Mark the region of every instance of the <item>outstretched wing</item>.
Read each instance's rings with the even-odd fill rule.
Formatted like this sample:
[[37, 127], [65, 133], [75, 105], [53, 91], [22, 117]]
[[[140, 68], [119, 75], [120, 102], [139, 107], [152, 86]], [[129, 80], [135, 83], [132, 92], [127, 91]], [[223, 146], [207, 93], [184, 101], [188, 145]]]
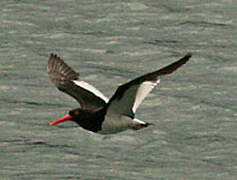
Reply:
[[50, 79], [55, 85], [59, 90], [64, 92], [76, 99], [80, 104], [82, 109], [95, 109], [100, 108], [105, 106], [108, 101], [108, 98], [103, 95], [100, 91], [91, 85], [79, 79], [79, 74], [77, 73], [71, 68], [58, 56], [52, 53], [48, 61], [47, 71]]
[[163, 68], [153, 72], [146, 74], [135, 79], [118, 87], [118, 88], [115, 93], [112, 97], [107, 105], [107, 114], [111, 113], [129, 116], [133, 118], [137, 108], [149, 93], [160, 81], [160, 76], [166, 75], [171, 73], [180, 67], [188, 61], [192, 55], [189, 53], [179, 60]]

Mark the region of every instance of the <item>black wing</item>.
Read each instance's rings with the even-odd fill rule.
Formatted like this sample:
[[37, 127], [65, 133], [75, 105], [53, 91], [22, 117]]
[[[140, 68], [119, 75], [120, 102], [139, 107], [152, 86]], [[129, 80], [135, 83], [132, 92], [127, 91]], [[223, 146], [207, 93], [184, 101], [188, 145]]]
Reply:
[[97, 89], [91, 85], [79, 79], [79, 74], [77, 73], [64, 62], [61, 58], [54, 54], [51, 54], [51, 55], [48, 61], [47, 71], [50, 79], [60, 91], [62, 91], [68, 94], [77, 100], [80, 104], [82, 109], [95, 109], [100, 108], [105, 106], [108, 99]]
[[115, 113], [129, 116], [133, 118], [137, 108], [153, 88], [158, 84], [160, 80], [160, 76], [166, 75], [171, 73], [173, 72], [187, 62], [190, 58], [192, 56], [191, 53], [189, 53], [179, 60], [163, 68], [153, 72], [146, 74], [135, 79], [118, 87], [115, 93], [112, 97], [107, 105], [107, 113]]

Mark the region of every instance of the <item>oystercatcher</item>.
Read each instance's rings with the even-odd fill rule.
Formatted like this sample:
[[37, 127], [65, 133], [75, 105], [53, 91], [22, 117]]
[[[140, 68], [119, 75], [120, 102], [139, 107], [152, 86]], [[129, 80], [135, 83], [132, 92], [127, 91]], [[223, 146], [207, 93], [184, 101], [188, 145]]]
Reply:
[[56, 54], [51, 54], [51, 55], [48, 61], [47, 71], [50, 79], [59, 90], [71, 96], [77, 100], [81, 107], [69, 111], [69, 114], [57, 120], [50, 123], [50, 125], [55, 125], [65, 121], [73, 121], [83, 128], [90, 131], [103, 134], [117, 133], [128, 129], [139, 130], [152, 124], [145, 122], [135, 118], [135, 114], [138, 107], [151, 90], [160, 82], [160, 77], [171, 73], [187, 62], [192, 57], [191, 53], [187, 53], [184, 57], [173, 63], [160, 69], [136, 78], [118, 87], [113, 96], [109, 99], [103, 95], [104, 94], [91, 85], [81, 79], [79, 73], [77, 73], [70, 67]]

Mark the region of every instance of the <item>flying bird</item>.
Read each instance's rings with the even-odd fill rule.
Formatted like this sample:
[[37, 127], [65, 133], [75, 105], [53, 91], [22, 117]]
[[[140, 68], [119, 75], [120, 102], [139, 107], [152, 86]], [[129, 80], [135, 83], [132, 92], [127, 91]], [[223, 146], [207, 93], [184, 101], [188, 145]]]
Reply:
[[50, 79], [58, 89], [76, 99], [80, 105], [80, 107], [69, 111], [68, 115], [50, 123], [50, 125], [55, 125], [67, 121], [73, 121], [83, 128], [96, 133], [105, 134], [117, 133], [129, 129], [138, 130], [147, 127], [152, 124], [136, 119], [135, 116], [136, 110], [149, 93], [160, 81], [161, 76], [170, 74], [187, 62], [192, 57], [191, 53], [187, 53], [184, 57], [173, 63], [158, 70], [145, 74], [119, 86], [111, 98], [109, 99], [100, 91], [93, 86], [81, 79], [81, 76], [70, 67], [56, 54], [51, 54], [48, 62], [47, 71]]

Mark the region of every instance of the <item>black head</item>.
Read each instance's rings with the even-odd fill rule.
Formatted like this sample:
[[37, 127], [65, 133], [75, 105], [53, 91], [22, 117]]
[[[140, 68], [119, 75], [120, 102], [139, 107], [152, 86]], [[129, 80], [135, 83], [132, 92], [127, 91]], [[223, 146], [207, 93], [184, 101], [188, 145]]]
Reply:
[[101, 130], [103, 119], [104, 121], [104, 111], [93, 111], [85, 110], [78, 108], [70, 111], [69, 110], [69, 115], [67, 115], [61, 118], [60, 119], [50, 123], [51, 125], [55, 125], [68, 120], [76, 122], [81, 127], [90, 131], [96, 132], [100, 130]]
[[64, 116], [61, 118], [57, 120], [50, 123], [50, 125], [55, 125], [61, 123], [65, 121], [75, 121], [75, 122], [79, 121], [81, 114], [81, 110], [79, 109], [75, 109], [70, 111], [69, 110], [69, 115]]

